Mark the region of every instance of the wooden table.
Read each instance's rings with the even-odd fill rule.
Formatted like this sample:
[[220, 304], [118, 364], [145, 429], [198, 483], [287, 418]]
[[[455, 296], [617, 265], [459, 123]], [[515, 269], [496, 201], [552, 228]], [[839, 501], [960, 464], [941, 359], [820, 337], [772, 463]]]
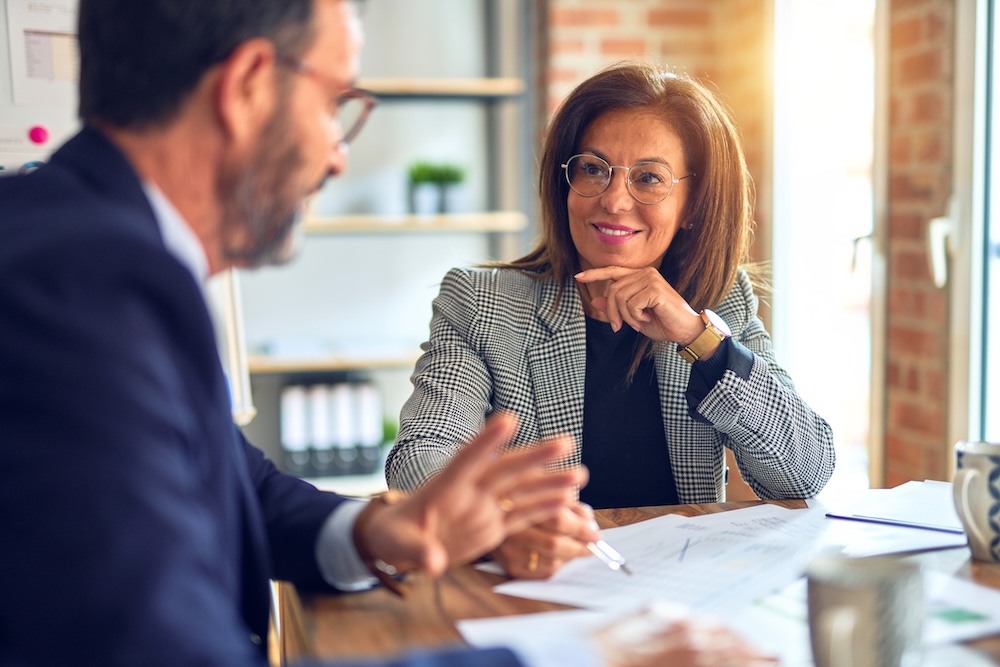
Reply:
[[[505, 579], [466, 566], [452, 569], [436, 581], [414, 576], [407, 579], [408, 597], [403, 601], [382, 588], [358, 594], [312, 597], [303, 600], [305, 633], [311, 641], [316, 655], [327, 657], [356, 657], [395, 654], [412, 648], [464, 644], [455, 624], [458, 620], [519, 614], [570, 608], [559, 604], [511, 597], [495, 593], [491, 588]], [[1000, 564], [972, 563], [968, 547], [929, 552], [913, 556], [927, 567], [1000, 590]], [[758, 505], [764, 501], [738, 502], [604, 510], [597, 512], [598, 523], [604, 528], [624, 525], [670, 513], [693, 516]], [[1000, 635], [975, 641], [967, 645], [984, 651], [1000, 665]], [[806, 507], [802, 501], [771, 501], [775, 504], [794, 509]]]

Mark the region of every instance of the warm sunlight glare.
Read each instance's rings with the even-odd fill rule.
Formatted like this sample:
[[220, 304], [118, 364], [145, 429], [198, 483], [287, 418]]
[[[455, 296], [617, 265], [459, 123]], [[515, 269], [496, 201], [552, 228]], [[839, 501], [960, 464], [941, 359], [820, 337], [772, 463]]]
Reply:
[[868, 487], [867, 447], [871, 372], [870, 364], [871, 338], [869, 311], [871, 287], [869, 235], [873, 225], [872, 172], [874, 102], [874, 0], [788, 0], [777, 3], [775, 137], [775, 333], [779, 350], [802, 395], [832, 423], [838, 454], [837, 470], [824, 495]]

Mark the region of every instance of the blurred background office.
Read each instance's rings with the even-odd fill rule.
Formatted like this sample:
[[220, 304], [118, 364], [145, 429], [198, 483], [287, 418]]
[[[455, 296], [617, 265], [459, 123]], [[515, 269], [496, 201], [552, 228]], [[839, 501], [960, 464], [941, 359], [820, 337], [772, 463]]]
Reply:
[[[800, 392], [834, 426], [839, 462], [829, 493], [922, 479], [951, 479], [951, 447], [957, 439], [1000, 438], [1000, 390], [987, 379], [1000, 377], [988, 344], [996, 327], [996, 235], [988, 204], [992, 81], [987, 78], [993, 3], [988, 0], [425, 0], [364, 0], [366, 44], [360, 85], [379, 93], [381, 103], [352, 147], [349, 171], [320, 194], [310, 209], [301, 257], [290, 267], [240, 274], [238, 308], [255, 417], [244, 426], [252, 439], [288, 467], [349, 493], [369, 493], [385, 485], [372, 448], [391, 436], [430, 317], [430, 303], [447, 268], [520, 255], [531, 247], [536, 223], [535, 156], [548, 116], [575, 84], [607, 63], [637, 56], [685, 70], [717, 87], [739, 121], [757, 191], [755, 261], [771, 262], [774, 289], [761, 313]], [[9, 172], [39, 159], [74, 129], [72, 17], [76, 0], [4, 0], [0, 34], [0, 164]], [[748, 497], [738, 481], [731, 485], [730, 498]]]

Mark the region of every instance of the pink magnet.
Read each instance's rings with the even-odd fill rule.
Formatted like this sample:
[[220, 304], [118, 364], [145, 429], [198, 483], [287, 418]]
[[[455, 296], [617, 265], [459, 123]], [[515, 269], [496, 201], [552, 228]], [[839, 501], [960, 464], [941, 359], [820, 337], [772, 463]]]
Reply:
[[46, 127], [38, 125], [31, 128], [29, 131], [28, 135], [31, 141], [36, 144], [43, 144], [49, 139], [49, 132]]

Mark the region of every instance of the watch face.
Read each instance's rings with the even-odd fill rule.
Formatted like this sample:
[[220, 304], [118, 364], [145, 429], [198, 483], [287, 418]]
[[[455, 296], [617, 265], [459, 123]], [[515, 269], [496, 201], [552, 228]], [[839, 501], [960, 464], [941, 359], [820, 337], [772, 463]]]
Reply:
[[722, 332], [725, 336], [731, 336], [731, 331], [727, 324], [712, 310], [705, 309], [704, 313], [707, 319], [711, 324], [713, 326]]

